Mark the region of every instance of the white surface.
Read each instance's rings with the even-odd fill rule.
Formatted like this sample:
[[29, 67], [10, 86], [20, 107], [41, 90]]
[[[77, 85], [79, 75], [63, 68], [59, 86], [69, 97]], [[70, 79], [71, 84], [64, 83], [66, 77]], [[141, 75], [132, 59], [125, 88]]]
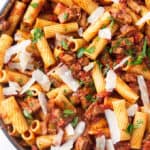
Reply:
[[4, 134], [0, 128], [0, 149], [3, 150], [17, 150], [10, 142], [8, 139]]

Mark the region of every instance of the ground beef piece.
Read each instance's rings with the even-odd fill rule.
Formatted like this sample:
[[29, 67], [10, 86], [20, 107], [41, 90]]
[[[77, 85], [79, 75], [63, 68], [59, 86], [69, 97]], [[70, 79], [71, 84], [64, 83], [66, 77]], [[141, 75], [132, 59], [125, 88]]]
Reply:
[[126, 74], [122, 75], [122, 79], [126, 82], [137, 82], [137, 79], [135, 74], [129, 73], [124, 73]]
[[75, 150], [92, 150], [92, 143], [89, 137], [90, 136], [82, 136], [78, 138], [75, 144]]
[[115, 145], [115, 150], [130, 150], [130, 143], [128, 142], [120, 142]]

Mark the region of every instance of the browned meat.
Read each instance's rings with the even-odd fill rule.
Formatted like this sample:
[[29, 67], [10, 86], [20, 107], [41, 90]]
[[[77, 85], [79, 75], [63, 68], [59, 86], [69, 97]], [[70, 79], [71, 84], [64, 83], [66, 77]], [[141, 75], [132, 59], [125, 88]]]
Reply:
[[92, 143], [89, 137], [87, 136], [82, 136], [78, 138], [75, 144], [75, 150], [92, 150]]
[[122, 79], [126, 82], [136, 82], [137, 80], [136, 79], [136, 75], [132, 73], [124, 73], [126, 74], [122, 75]]
[[115, 145], [115, 150], [130, 150], [130, 143], [128, 142], [120, 142]]
[[0, 20], [0, 31], [5, 31], [9, 28], [9, 24], [8, 21], [2, 20]]
[[22, 109], [26, 109], [29, 113], [34, 113], [38, 111], [40, 109], [40, 105], [38, 99], [34, 98], [31, 98], [29, 97], [25, 100], [20, 102], [20, 104], [22, 108]]
[[125, 36], [128, 35], [129, 36], [136, 32], [137, 30], [135, 26], [124, 25], [120, 28], [121, 34], [121, 36]]

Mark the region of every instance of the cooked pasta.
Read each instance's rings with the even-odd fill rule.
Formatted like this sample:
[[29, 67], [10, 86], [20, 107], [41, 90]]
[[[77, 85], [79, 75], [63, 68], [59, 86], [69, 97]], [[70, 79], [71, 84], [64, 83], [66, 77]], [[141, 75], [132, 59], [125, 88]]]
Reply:
[[150, 0], [49, 0], [18, 0], [13, 3], [12, 7], [6, 16], [0, 17], [0, 118], [4, 124], [4, 128], [21, 146], [24, 150], [106, 150], [129, 150], [133, 149], [144, 150], [150, 150], [150, 46]]

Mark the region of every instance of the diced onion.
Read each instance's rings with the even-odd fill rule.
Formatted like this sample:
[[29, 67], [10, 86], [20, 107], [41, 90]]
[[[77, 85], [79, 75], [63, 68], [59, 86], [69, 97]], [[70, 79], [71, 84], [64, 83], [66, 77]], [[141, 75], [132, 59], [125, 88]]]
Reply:
[[89, 63], [87, 66], [82, 67], [84, 68], [82, 69], [86, 72], [90, 71], [94, 66], [94, 62]]
[[35, 80], [34, 78], [30, 78], [26, 84], [22, 87], [22, 90], [20, 94], [23, 94], [34, 84]]
[[74, 91], [77, 91], [80, 85], [77, 80], [74, 79], [71, 73], [71, 72], [66, 65], [64, 65], [60, 66], [60, 67], [56, 69], [56, 74], [61, 78], [63, 82], [67, 84], [70, 88], [71, 89]]
[[112, 34], [110, 28], [102, 28], [104, 29], [100, 29], [98, 34], [99, 38], [111, 40], [112, 36]]
[[150, 12], [147, 13], [135, 23], [137, 24], [135, 25], [139, 26], [143, 24], [147, 21], [150, 20]]
[[110, 131], [111, 136], [113, 144], [115, 144], [120, 141], [120, 132], [117, 121], [115, 114], [112, 110], [107, 109], [106, 111], [105, 109], [105, 114], [108, 124]]
[[113, 70], [109, 70], [107, 73], [106, 80], [106, 86], [105, 87], [108, 92], [112, 92], [113, 90], [116, 86], [116, 75], [114, 71]]
[[78, 34], [81, 38], [83, 35], [83, 28], [81, 26], [78, 30]]
[[145, 106], [150, 104], [148, 90], [143, 76], [142, 75], [138, 75], [140, 76], [137, 76], [138, 83], [141, 95], [141, 98], [144, 105]]
[[120, 0], [113, 0], [111, 1], [118, 4]]
[[69, 136], [75, 135], [73, 134], [75, 133], [74, 130], [73, 126], [69, 123], [65, 128], [66, 134]]
[[115, 150], [114, 146], [111, 139], [107, 139], [109, 140], [106, 140], [106, 149], [109, 150]]
[[31, 44], [31, 40], [26, 40], [24, 41], [23, 41], [11, 47], [7, 50], [4, 58], [4, 62], [5, 64], [8, 63], [11, 58], [14, 54], [16, 54], [21, 51], [24, 51], [28, 45], [29, 46]]
[[92, 13], [88, 18], [87, 20], [89, 24], [90, 22], [91, 24], [95, 22], [95, 20], [96, 22], [98, 18], [102, 16], [105, 10], [104, 7], [99, 7], [93, 12]]
[[128, 62], [128, 61], [131, 57], [132, 56], [128, 56], [126, 57], [120, 61], [120, 63], [114, 66], [113, 70], [115, 70], [121, 67], [127, 62]]
[[60, 146], [61, 145], [64, 133], [65, 132], [61, 129], [59, 129], [59, 130], [54, 139], [54, 140], [53, 144], [57, 146]]
[[38, 82], [40, 84], [43, 89], [43, 90], [48, 91], [49, 91], [51, 83], [47, 75], [42, 72], [42, 71], [38, 69], [36, 70], [32, 73], [32, 78], [34, 78], [36, 82]]
[[104, 135], [101, 136], [96, 138], [96, 150], [105, 150], [105, 144], [106, 140]]
[[133, 117], [137, 111], [138, 109], [138, 105], [136, 104], [131, 105], [127, 110], [128, 114], [128, 116]]
[[47, 115], [48, 111], [47, 110], [47, 100], [44, 93], [40, 92], [38, 94], [38, 99], [41, 107], [44, 114]]

